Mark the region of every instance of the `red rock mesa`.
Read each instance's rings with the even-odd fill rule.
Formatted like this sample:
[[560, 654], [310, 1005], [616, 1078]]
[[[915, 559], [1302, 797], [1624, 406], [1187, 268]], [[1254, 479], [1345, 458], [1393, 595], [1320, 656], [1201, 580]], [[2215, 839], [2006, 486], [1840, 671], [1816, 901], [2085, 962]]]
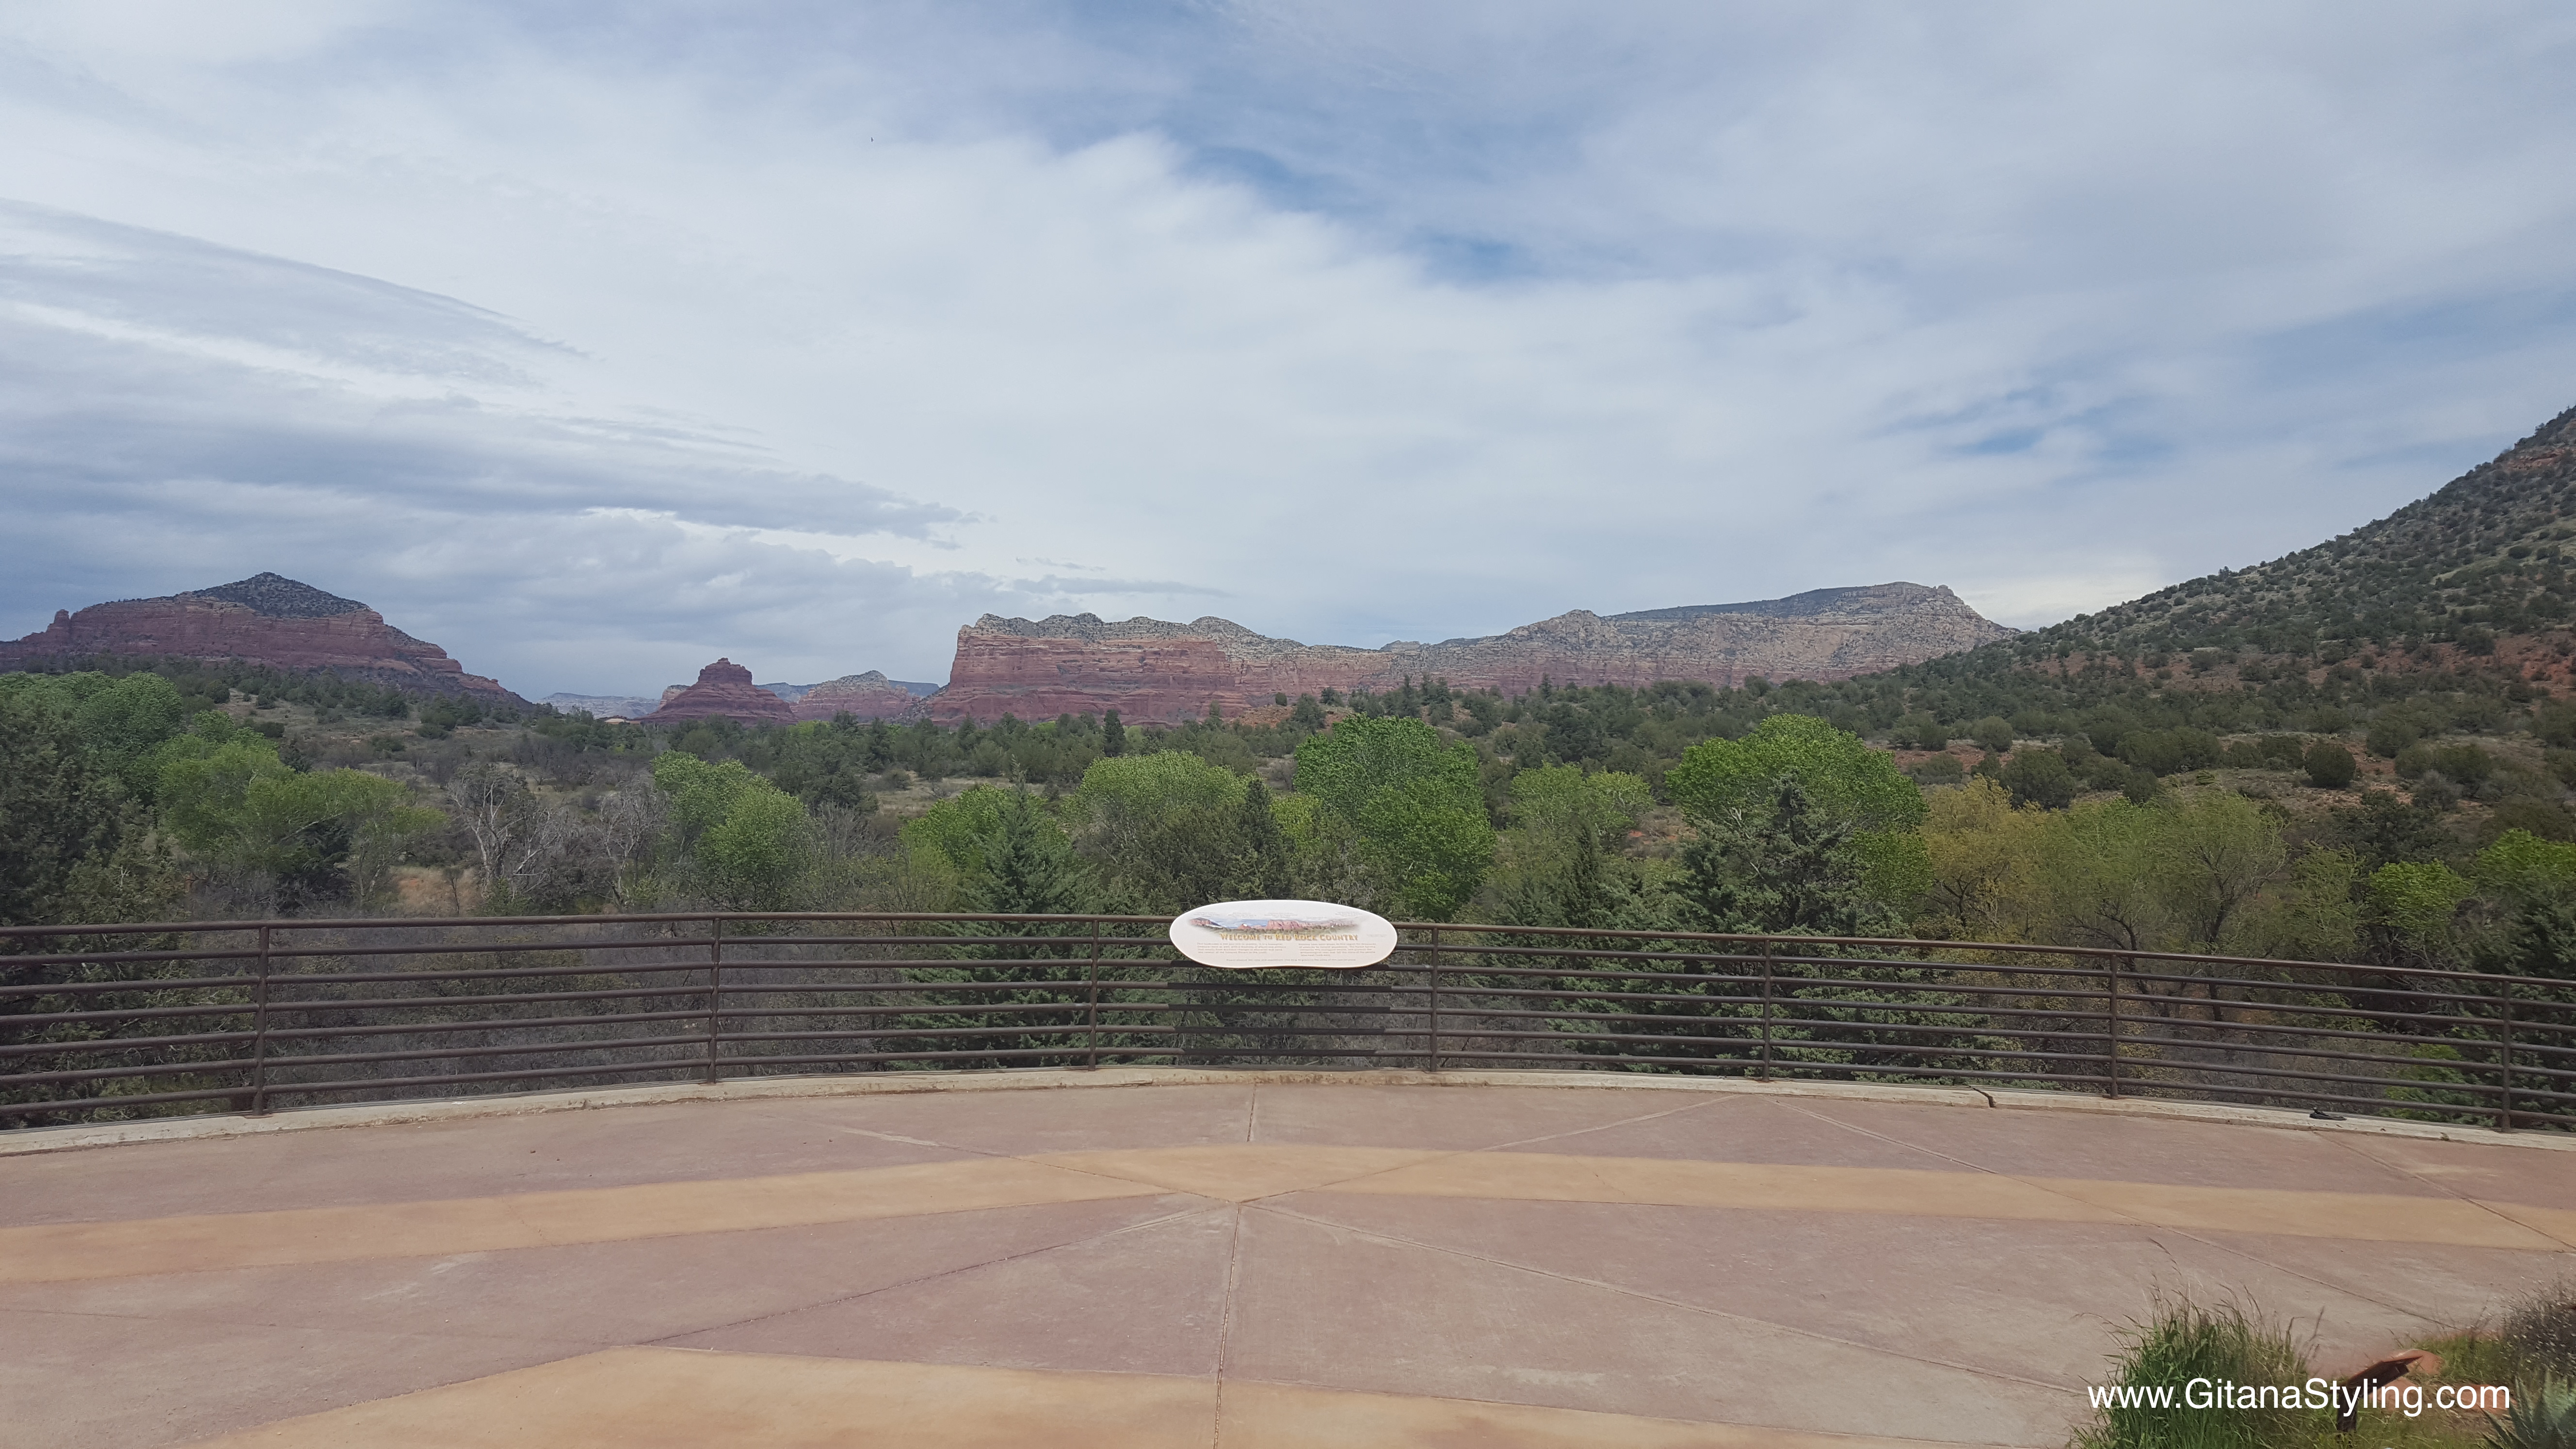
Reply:
[[364, 605], [269, 572], [230, 584], [158, 598], [116, 601], [58, 613], [49, 628], [0, 646], [0, 672], [40, 661], [73, 661], [107, 654], [216, 661], [237, 660], [283, 670], [319, 670], [411, 694], [472, 697], [495, 703], [526, 704], [492, 679], [467, 673], [443, 649], [389, 626], [380, 614]]
[[1578, 610], [1498, 635], [1425, 644], [1404, 641], [1371, 650], [1270, 638], [1212, 616], [1181, 624], [1139, 618], [1113, 624], [1088, 614], [1035, 621], [986, 615], [960, 631], [950, 683], [926, 702], [930, 717], [948, 723], [968, 716], [988, 723], [1006, 712], [1031, 720], [1117, 708], [1128, 722], [1173, 722], [1202, 715], [1213, 700], [1227, 716], [1272, 703], [1273, 695], [1397, 688], [1403, 678], [1444, 678], [1454, 687], [1525, 693], [1549, 678], [1559, 685], [1609, 683], [1632, 687], [1673, 679], [1732, 686], [1747, 678], [1835, 680], [1975, 647], [2015, 632], [1983, 618], [1948, 589], [1903, 583], [1821, 590], [1777, 600], [1653, 610], [1604, 617]]

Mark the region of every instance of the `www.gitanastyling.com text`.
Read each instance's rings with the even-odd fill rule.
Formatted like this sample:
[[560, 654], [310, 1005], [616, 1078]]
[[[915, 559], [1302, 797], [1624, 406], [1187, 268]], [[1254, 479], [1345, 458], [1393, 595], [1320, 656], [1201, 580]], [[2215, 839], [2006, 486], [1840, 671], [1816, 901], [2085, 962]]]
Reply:
[[2427, 1408], [2503, 1411], [2511, 1409], [2511, 1390], [2508, 1385], [2447, 1384], [2428, 1387], [2417, 1383], [2350, 1385], [2323, 1378], [2310, 1378], [2303, 1384], [2240, 1384], [2224, 1379], [2195, 1378], [2182, 1385], [2088, 1385], [2088, 1396], [2094, 1409], [2332, 1409], [2341, 1417], [2362, 1408], [2396, 1411], [2411, 1419]]

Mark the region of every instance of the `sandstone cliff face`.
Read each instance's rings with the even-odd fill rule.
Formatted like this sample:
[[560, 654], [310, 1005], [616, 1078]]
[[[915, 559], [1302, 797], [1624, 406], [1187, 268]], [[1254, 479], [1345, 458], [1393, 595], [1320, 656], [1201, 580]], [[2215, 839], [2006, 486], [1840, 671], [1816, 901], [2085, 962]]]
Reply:
[[961, 630], [950, 684], [927, 702], [930, 717], [947, 723], [967, 716], [989, 722], [1007, 711], [1028, 720], [1117, 708], [1127, 722], [1173, 722], [1202, 715], [1212, 700], [1229, 716], [1270, 703], [1271, 695], [1396, 688], [1405, 676], [1445, 678], [1453, 687], [1525, 693], [1547, 678], [1559, 684], [1644, 686], [1662, 679], [1732, 686], [1749, 677], [1839, 679], [1975, 647], [2014, 632], [1983, 618], [1946, 588], [1894, 583], [1808, 593], [1781, 600], [1657, 610], [1604, 617], [1578, 610], [1494, 636], [1427, 644], [1401, 642], [1370, 650], [1273, 639], [1211, 616], [1183, 625], [1141, 618], [1110, 624], [1088, 614], [1034, 622], [988, 615]]
[[411, 694], [474, 697], [490, 703], [526, 704], [490, 678], [468, 674], [443, 649], [392, 628], [372, 609], [270, 572], [237, 583], [159, 598], [118, 601], [58, 613], [49, 628], [0, 646], [0, 672], [36, 661], [115, 655], [242, 661], [284, 670], [319, 670]]
[[744, 724], [793, 723], [795, 716], [790, 706], [773, 694], [753, 686], [751, 671], [723, 657], [703, 668], [696, 684], [666, 692], [662, 706], [639, 722], [647, 724], [673, 724], [719, 717], [730, 718]]
[[882, 672], [873, 670], [807, 687], [790, 705], [796, 719], [828, 721], [844, 711], [860, 719], [910, 719], [921, 715], [923, 700], [902, 685], [888, 679]]

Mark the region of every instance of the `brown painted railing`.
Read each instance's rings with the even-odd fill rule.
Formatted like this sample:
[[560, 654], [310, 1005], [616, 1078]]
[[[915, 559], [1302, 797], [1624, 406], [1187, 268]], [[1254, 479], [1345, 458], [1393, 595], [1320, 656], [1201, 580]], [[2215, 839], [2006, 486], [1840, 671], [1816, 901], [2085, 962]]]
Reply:
[[1390, 963], [1354, 972], [1222, 972], [1189, 965], [1170, 951], [1158, 917], [684, 912], [617, 916], [165, 923], [0, 928], [0, 1125], [22, 1126], [298, 1104], [797, 1073], [1125, 1064], [1556, 1068], [1971, 1084], [2394, 1115], [2505, 1128], [2576, 1128], [2576, 982], [2453, 971], [2024, 945], [1407, 924]]

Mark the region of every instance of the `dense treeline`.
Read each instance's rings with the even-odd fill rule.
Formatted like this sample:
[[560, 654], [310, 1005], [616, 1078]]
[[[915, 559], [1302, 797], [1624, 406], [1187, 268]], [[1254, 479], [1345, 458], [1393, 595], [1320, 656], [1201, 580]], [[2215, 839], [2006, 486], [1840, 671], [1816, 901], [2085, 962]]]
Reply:
[[190, 893], [189, 869], [199, 890], [229, 907], [260, 913], [296, 909], [317, 900], [377, 892], [409, 842], [440, 823], [438, 812], [412, 803], [404, 785], [357, 769], [314, 769], [280, 751], [277, 734], [237, 721], [158, 673], [136, 672], [117, 679], [96, 673], [0, 675], [0, 921], [132, 920], [162, 914]]

